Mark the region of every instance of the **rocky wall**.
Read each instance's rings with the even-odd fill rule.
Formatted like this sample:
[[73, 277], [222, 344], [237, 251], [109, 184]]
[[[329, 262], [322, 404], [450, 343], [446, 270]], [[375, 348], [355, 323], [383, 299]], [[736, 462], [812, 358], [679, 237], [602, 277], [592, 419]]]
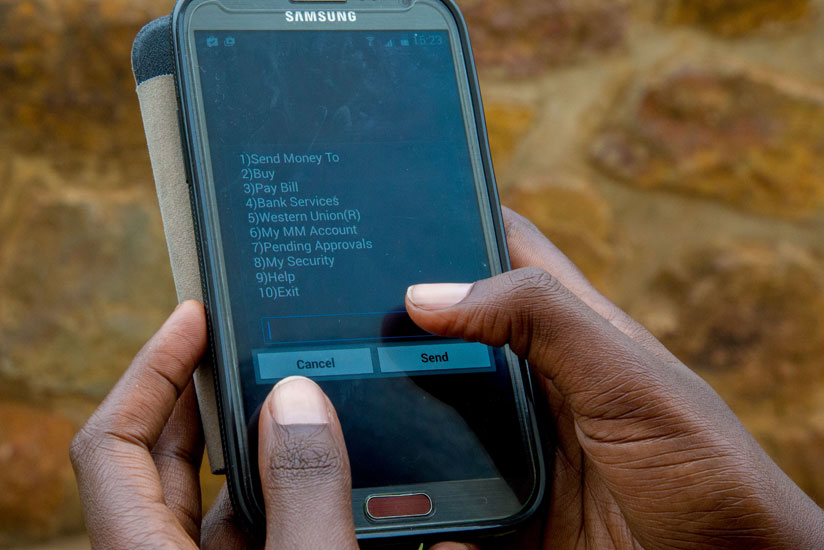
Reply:
[[[607, 295], [638, 318], [721, 393], [774, 458], [817, 501], [824, 504], [824, 479], [818, 473], [824, 446], [824, 86], [824, 0], [462, 0], [480, 66], [492, 147], [504, 202], [532, 218]], [[83, 529], [67, 452], [68, 441], [172, 307], [175, 299], [129, 63], [131, 41], [143, 22], [171, 11], [170, 0], [0, 0], [0, 419], [0, 546], [66, 535]], [[205, 477], [206, 494], [213, 495], [220, 480]]]

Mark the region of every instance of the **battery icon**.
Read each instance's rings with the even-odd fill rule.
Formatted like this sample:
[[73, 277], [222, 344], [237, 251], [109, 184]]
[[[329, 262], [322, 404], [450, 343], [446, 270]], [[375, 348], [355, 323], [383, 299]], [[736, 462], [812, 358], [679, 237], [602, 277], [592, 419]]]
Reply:
[[401, 46], [406, 47], [410, 46], [410, 41], [407, 39], [402, 39], [400, 40]]

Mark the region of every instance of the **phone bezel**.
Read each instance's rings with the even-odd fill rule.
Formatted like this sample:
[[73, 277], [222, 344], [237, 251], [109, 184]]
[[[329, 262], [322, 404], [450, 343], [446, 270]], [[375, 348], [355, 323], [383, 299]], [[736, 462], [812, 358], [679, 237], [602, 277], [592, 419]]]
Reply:
[[[207, 275], [207, 271], [214, 272], [213, 264], [221, 253], [201, 244], [211, 240], [208, 220], [209, 210], [206, 198], [193, 183], [199, 171], [199, 149], [195, 130], [197, 114], [192, 111], [190, 96], [196, 92], [192, 90], [191, 74], [187, 69], [189, 58], [184, 42], [188, 34], [184, 13], [188, 6], [205, 0], [180, 0], [175, 8], [171, 29], [175, 57], [182, 135], [187, 154], [187, 166], [193, 205], [202, 279], [207, 310], [215, 371], [222, 439], [232, 500], [237, 511], [251, 523], [260, 522], [261, 516], [255, 507], [256, 498], [251, 476], [242, 471], [249, 459], [241, 444], [245, 437], [243, 406], [237, 381], [230, 368], [225, 368], [225, 361], [216, 355], [216, 349], [234, 348], [234, 336], [224, 333], [220, 323], [213, 323], [212, 317], [221, 318], [225, 308], [221, 301], [228, 300], [226, 287]], [[487, 519], [444, 526], [411, 521], [406, 525], [392, 525], [357, 534], [360, 539], [393, 536], [424, 536], [459, 530], [482, 530], [497, 531], [510, 529], [533, 514], [543, 497], [545, 482], [544, 464], [533, 406], [531, 381], [526, 364], [507, 350], [516, 402], [527, 437], [535, 483], [530, 497], [519, 513], [503, 519]], [[488, 201], [501, 272], [510, 269], [501, 211], [489, 147], [479, 85], [466, 24], [456, 4], [451, 0], [431, 0], [444, 6], [453, 17], [457, 33], [448, 30], [451, 38], [459, 38], [472, 108], [487, 196], [478, 199]], [[334, 7], [359, 11], [361, 7], [336, 3]], [[381, 0], [387, 4], [405, 5], [404, 0]], [[300, 7], [326, 7], [313, 3], [302, 3]], [[358, 507], [353, 497], [353, 509]], [[486, 240], [492, 242], [488, 233]]]

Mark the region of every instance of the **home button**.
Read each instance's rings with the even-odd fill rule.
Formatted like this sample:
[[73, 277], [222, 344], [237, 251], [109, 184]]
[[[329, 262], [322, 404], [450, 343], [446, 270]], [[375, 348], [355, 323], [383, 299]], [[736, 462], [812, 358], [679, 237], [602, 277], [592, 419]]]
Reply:
[[412, 517], [417, 517], [429, 515], [432, 511], [432, 501], [428, 495], [421, 493], [415, 494], [387, 495], [380, 495], [370, 496], [366, 501], [366, 512], [371, 519], [379, 520]]

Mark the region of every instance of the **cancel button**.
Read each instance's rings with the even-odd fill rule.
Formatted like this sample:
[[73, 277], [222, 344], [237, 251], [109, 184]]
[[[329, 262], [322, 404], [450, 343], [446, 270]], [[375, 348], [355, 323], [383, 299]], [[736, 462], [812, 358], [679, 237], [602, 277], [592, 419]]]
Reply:
[[367, 348], [351, 348], [349, 349], [286, 351], [282, 352], [270, 351], [260, 351], [255, 356], [255, 361], [260, 381], [271, 381], [297, 375], [311, 377], [344, 376], [370, 374], [374, 373], [371, 351]]
[[326, 360], [307, 360], [298, 359], [296, 364], [298, 369], [302, 370], [307, 369], [335, 369], [335, 358], [331, 357], [330, 359]]

